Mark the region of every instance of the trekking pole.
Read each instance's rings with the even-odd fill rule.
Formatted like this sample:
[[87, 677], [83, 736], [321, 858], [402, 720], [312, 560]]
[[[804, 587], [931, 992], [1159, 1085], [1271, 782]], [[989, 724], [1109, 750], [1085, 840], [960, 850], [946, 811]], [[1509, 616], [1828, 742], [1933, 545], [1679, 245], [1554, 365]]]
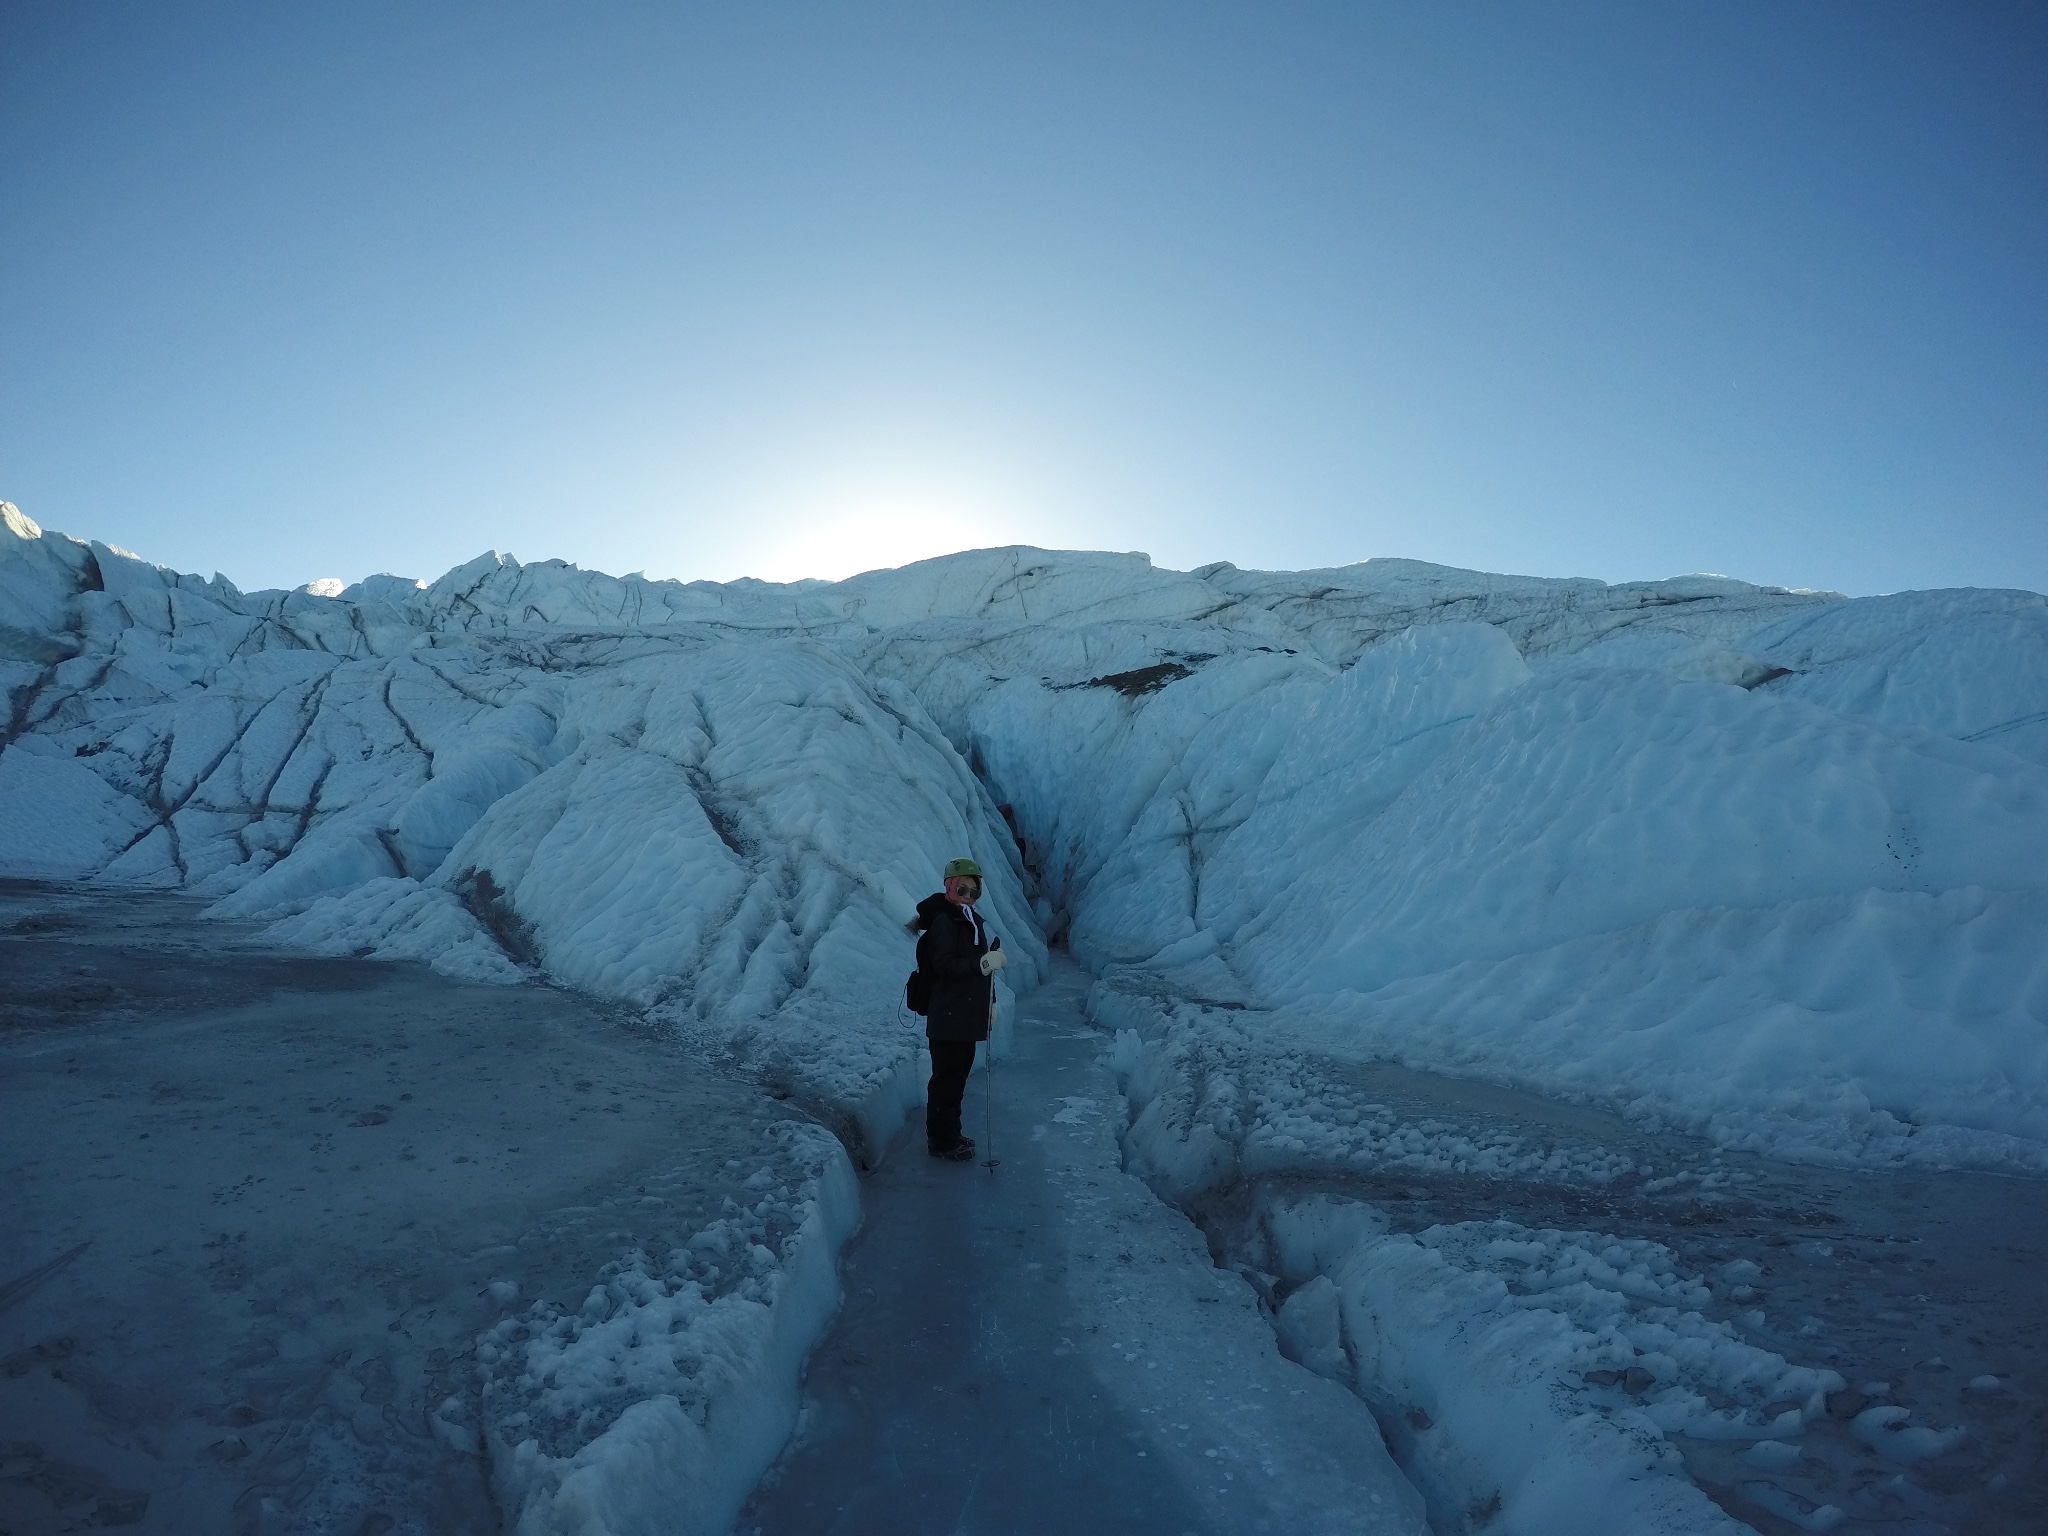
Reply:
[[994, 1039], [997, 1006], [995, 989], [992, 981], [989, 1021], [989, 1034], [985, 1084], [985, 1124], [984, 1145], [987, 1155], [983, 1165], [992, 1172], [999, 1166], [999, 1159], [994, 1155], [993, 1142], [993, 1105]]

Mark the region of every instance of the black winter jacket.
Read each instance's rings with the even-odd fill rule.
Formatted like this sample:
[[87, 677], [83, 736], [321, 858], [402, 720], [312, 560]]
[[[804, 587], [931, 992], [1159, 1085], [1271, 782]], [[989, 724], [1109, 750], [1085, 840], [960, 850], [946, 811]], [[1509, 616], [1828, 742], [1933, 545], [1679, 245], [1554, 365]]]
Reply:
[[[976, 1041], [988, 1039], [993, 979], [980, 973], [979, 961], [989, 946], [976, 944], [972, 924], [963, 912], [942, 894], [934, 894], [918, 904], [916, 927], [921, 930], [916, 951], [918, 965], [931, 979], [931, 995], [926, 1017], [928, 1039], [942, 1041]], [[983, 931], [993, 937], [984, 918]]]

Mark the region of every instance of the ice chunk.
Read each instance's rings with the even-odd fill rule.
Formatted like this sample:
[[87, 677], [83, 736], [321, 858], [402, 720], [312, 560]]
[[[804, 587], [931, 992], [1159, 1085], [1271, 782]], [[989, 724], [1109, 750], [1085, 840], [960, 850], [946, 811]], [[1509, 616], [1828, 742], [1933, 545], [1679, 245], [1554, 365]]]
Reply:
[[1966, 1430], [1960, 1426], [1941, 1431], [1909, 1423], [1911, 1410], [1897, 1406], [1877, 1406], [1865, 1410], [1852, 1421], [1851, 1427], [1856, 1436], [1891, 1461], [1907, 1466], [1944, 1453], [1959, 1444], [1966, 1436]]

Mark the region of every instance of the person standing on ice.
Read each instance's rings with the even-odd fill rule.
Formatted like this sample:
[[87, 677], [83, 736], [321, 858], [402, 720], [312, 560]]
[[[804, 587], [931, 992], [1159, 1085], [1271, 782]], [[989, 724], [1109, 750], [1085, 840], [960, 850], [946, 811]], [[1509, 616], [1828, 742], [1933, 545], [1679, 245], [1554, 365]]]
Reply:
[[926, 1128], [930, 1156], [966, 1162], [974, 1156], [975, 1142], [961, 1134], [962, 1102], [978, 1042], [989, 1039], [995, 975], [1006, 963], [998, 938], [990, 932], [975, 906], [981, 893], [981, 869], [973, 859], [955, 858], [944, 867], [944, 889], [920, 902], [910, 928], [917, 933], [917, 969], [929, 988], [925, 1017], [932, 1070], [928, 1085]]

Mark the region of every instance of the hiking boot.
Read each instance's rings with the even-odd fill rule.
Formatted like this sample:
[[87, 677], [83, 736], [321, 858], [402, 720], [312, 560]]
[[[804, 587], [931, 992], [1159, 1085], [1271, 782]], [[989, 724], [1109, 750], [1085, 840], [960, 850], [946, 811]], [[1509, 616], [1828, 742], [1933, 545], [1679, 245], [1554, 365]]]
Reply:
[[964, 1161], [971, 1160], [974, 1154], [974, 1144], [969, 1140], [963, 1138], [948, 1149], [928, 1145], [928, 1152], [932, 1157], [955, 1161]]

